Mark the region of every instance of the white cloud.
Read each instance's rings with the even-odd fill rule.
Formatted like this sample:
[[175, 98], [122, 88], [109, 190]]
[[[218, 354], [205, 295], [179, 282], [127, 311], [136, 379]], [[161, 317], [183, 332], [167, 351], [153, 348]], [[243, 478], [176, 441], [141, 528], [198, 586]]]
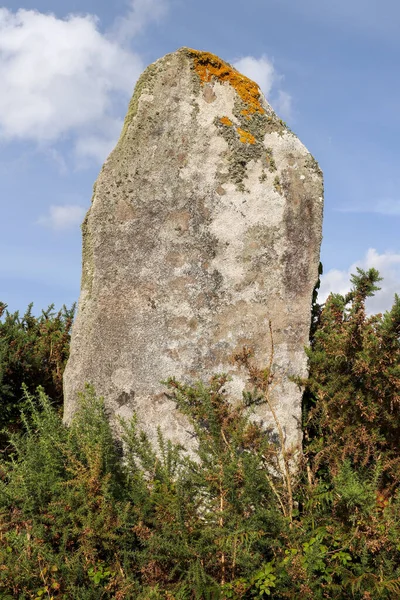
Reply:
[[124, 44], [135, 35], [141, 32], [151, 20], [158, 20], [165, 14], [167, 7], [166, 0], [131, 0], [128, 14], [119, 20], [112, 32], [103, 34], [99, 31], [97, 18], [93, 15], [70, 15], [62, 19], [52, 14], [44, 14], [37, 11], [21, 9], [15, 12], [0, 7], [0, 141], [29, 140], [45, 148], [53, 146], [62, 139], [72, 138], [76, 151], [80, 158], [85, 154], [102, 162], [118, 137], [121, 125], [121, 100], [125, 106], [131, 94], [136, 80], [144, 66], [139, 55], [129, 50]]
[[283, 116], [285, 118], [290, 118], [292, 114], [292, 98], [290, 94], [282, 90], [278, 90], [278, 93], [276, 101], [274, 103], [277, 111], [279, 115]]
[[42, 225], [50, 229], [57, 231], [66, 230], [75, 228], [81, 224], [85, 213], [85, 209], [78, 205], [66, 204], [68, 205], [51, 205], [49, 209], [49, 213], [47, 216], [43, 216], [38, 219], [38, 224]]
[[113, 28], [112, 36], [123, 43], [140, 33], [152, 21], [158, 21], [164, 17], [168, 10], [168, 5], [166, 0], [129, 0], [130, 7], [126, 15], [117, 19]]
[[252, 56], [247, 56], [234, 61], [233, 66], [239, 71], [257, 83], [269, 102], [272, 104], [279, 114], [285, 118], [290, 118], [291, 114], [291, 96], [280, 87], [283, 77], [277, 73], [272, 61], [263, 54], [259, 59]]
[[244, 57], [234, 62], [234, 67], [239, 71], [257, 83], [267, 98], [270, 94], [271, 90], [276, 80], [276, 76], [275, 69], [271, 61], [264, 55], [258, 59], [251, 56]]
[[108, 138], [104, 136], [93, 134], [82, 137], [77, 140], [75, 149], [79, 162], [79, 168], [85, 168], [89, 165], [92, 159], [101, 164], [114, 147], [118, 136]]
[[113, 118], [115, 119], [104, 119], [101, 125], [101, 130], [89, 132], [84, 136], [79, 137], [76, 142], [75, 149], [76, 155], [79, 160], [79, 167], [84, 167], [93, 159], [97, 162], [102, 163], [114, 147], [123, 126], [123, 119]]
[[374, 268], [378, 270], [383, 280], [378, 284], [381, 289], [375, 296], [367, 300], [367, 309], [369, 313], [383, 312], [390, 309], [393, 303], [395, 293], [400, 293], [400, 254], [392, 252], [387, 252], [380, 254], [374, 249], [370, 248], [363, 259], [352, 264], [348, 270], [342, 270], [332, 269], [322, 276], [321, 281], [321, 286], [319, 292], [319, 301], [324, 302], [330, 292], [339, 293], [344, 295], [351, 289], [350, 278], [351, 274], [356, 274], [356, 267], [364, 269]]

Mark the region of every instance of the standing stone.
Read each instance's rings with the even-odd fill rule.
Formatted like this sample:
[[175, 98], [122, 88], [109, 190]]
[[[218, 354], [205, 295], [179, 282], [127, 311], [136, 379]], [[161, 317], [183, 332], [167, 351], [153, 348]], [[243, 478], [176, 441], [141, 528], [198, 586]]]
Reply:
[[[225, 372], [231, 376], [230, 391], [239, 400], [246, 385], [246, 373], [230, 359], [245, 346], [254, 348], [256, 363], [267, 365], [272, 347], [267, 325], [271, 319], [274, 341], [275, 385], [272, 398], [289, 446], [301, 443], [301, 392], [288, 376], [305, 376], [308, 371], [304, 347], [308, 342], [312, 293], [317, 280], [322, 223], [323, 190], [322, 173], [313, 157], [268, 104], [256, 84], [214, 55], [184, 47], [149, 66], [138, 80], [118, 144], [104, 165], [95, 186], [92, 203], [83, 224], [83, 269], [78, 313], [72, 334], [71, 353], [65, 374], [65, 419], [68, 423], [77, 405], [77, 394], [87, 381], [93, 384], [98, 395], [103, 396], [111, 416], [130, 417], [135, 411], [140, 423], [153, 439], [159, 425], [166, 436], [187, 446], [191, 438], [185, 420], [166, 397], [161, 381], [173, 376], [182, 381], [208, 380], [211, 374]], [[266, 405], [258, 407], [258, 416], [268, 423], [272, 420]]]

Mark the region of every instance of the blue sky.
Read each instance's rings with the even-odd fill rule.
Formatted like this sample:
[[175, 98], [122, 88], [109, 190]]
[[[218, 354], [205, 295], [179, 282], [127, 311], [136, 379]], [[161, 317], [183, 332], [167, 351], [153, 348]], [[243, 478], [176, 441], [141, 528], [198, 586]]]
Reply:
[[400, 173], [399, 164], [400, 114], [399, 108], [400, 4], [394, 0], [337, 0], [333, 3], [321, 0], [229, 0], [113, 0], [67, 0], [57, 3], [46, 0], [8, 1], [0, 7], [0, 179], [1, 227], [0, 300], [8, 304], [10, 310], [22, 310], [33, 300], [37, 311], [51, 303], [69, 305], [78, 298], [81, 260], [80, 222], [90, 203], [92, 187], [101, 165], [117, 138], [136, 79], [145, 65], [184, 45], [216, 53], [257, 81], [272, 105], [319, 161], [325, 175], [325, 214], [322, 253], [325, 274], [321, 291], [346, 291], [350, 272], [357, 266], [378, 268], [385, 277], [380, 294], [372, 301], [371, 311], [389, 308], [394, 292], [400, 292]]

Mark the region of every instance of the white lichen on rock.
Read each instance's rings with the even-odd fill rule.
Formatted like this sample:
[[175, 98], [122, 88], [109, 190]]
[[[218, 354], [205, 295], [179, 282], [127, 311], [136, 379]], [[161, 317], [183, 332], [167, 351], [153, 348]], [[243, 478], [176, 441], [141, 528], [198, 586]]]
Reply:
[[[245, 346], [253, 346], [257, 363], [267, 363], [271, 349], [267, 323], [271, 320], [275, 345], [274, 365], [277, 383], [272, 398], [289, 444], [300, 444], [301, 392], [288, 377], [307, 374], [304, 347], [308, 341], [312, 292], [317, 279], [322, 225], [322, 175], [318, 165], [298, 139], [275, 114], [256, 85], [213, 54], [183, 48], [148, 67], [137, 83], [119, 142], [101, 170], [83, 229], [83, 268], [79, 309], [73, 331], [71, 353], [65, 375], [65, 418], [68, 422], [76, 407], [77, 393], [89, 381], [104, 398], [111, 415], [136, 415], [152, 438], [160, 425], [166, 436], [190, 446], [192, 442], [186, 423], [166, 397], [161, 381], [172, 375], [184, 381], [207, 380], [212, 373], [225, 372], [231, 376], [231, 390], [238, 399], [246, 384], [246, 374], [230, 359]], [[257, 416], [270, 423], [268, 409], [260, 405]]]

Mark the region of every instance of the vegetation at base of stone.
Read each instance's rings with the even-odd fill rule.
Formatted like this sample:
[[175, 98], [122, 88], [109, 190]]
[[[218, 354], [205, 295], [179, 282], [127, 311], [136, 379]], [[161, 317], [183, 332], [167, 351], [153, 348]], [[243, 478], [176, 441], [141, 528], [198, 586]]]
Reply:
[[[70, 334], [75, 308], [68, 309], [64, 306], [59, 312], [54, 312], [54, 305], [49, 306], [38, 318], [32, 314], [32, 305], [30, 305], [22, 317], [18, 312], [10, 313], [5, 304], [0, 302], [0, 429], [17, 429], [20, 424], [20, 414], [23, 400], [22, 383], [31, 392], [35, 392], [38, 386], [42, 386], [47, 395], [60, 407], [62, 403], [62, 378], [69, 351]], [[0, 433], [0, 447], [5, 440]]]
[[309, 354], [310, 376], [306, 384], [304, 419], [305, 449], [296, 477], [279, 458], [281, 450], [288, 464], [296, 458], [280, 439], [268, 435], [251, 417], [253, 404], [269, 401], [268, 393], [273, 371], [254, 367], [247, 349], [238, 359], [247, 366], [254, 391], [245, 394], [242, 403], [230, 404], [223, 375], [213, 378], [209, 385], [185, 386], [174, 380], [167, 382], [169, 394], [189, 420], [199, 443], [195, 461], [161, 436], [155, 449], [134, 421], [124, 425], [124, 461], [112, 437], [102, 402], [89, 387], [81, 398], [80, 407], [70, 428], [66, 428], [43, 390], [35, 398], [25, 390], [24, 431], [10, 434], [13, 453], [0, 461], [0, 598], [179, 600], [206, 599], [286, 599], [389, 600], [400, 597], [400, 505], [399, 482], [400, 301], [397, 296], [392, 310], [384, 315], [366, 316], [365, 299], [375, 291], [379, 277], [375, 270], [353, 276], [353, 290], [345, 297], [334, 295], [314, 311], [316, 322]]

